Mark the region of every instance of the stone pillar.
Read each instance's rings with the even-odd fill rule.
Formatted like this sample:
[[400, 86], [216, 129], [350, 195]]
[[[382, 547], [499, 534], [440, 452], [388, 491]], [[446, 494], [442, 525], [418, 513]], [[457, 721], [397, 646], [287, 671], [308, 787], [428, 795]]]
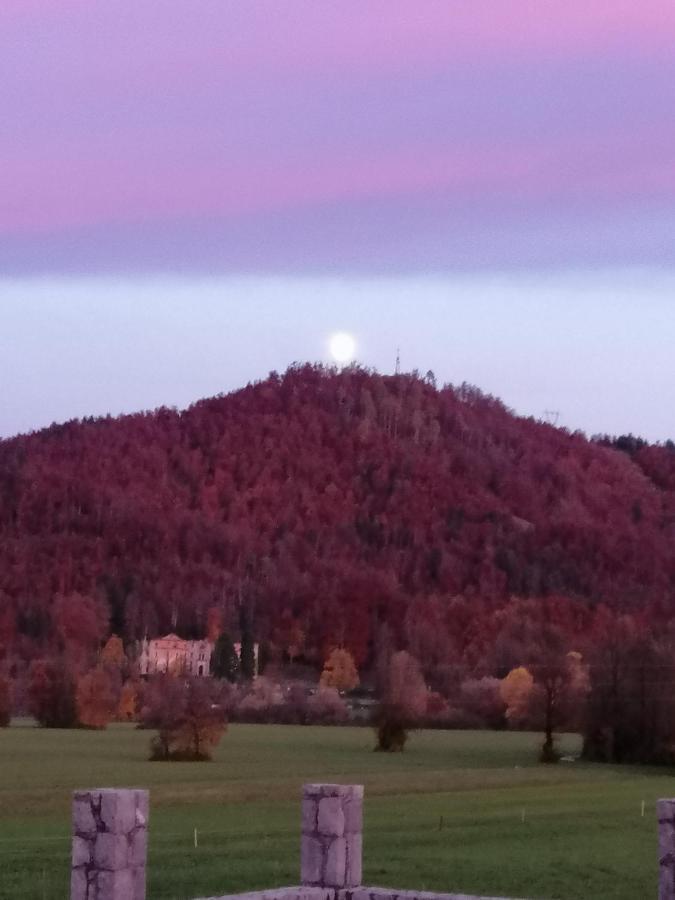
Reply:
[[90, 791], [76, 791], [73, 796], [72, 833], [71, 900], [146, 900], [146, 875], [148, 804], [148, 792], [144, 790], [98, 789]]
[[359, 887], [362, 879], [362, 831], [363, 787], [355, 785], [349, 786], [326, 784], [304, 785], [302, 805], [301, 878], [302, 886], [317, 886], [341, 889]]
[[659, 848], [659, 900], [675, 900], [675, 800], [669, 799], [657, 801], [658, 834]]

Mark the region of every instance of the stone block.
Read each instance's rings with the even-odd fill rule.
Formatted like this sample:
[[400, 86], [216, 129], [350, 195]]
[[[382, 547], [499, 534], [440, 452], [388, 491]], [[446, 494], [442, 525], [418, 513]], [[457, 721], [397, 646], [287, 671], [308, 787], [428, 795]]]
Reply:
[[362, 834], [359, 832], [347, 836], [347, 858], [346, 865], [345, 886], [349, 888], [354, 888], [360, 886], [362, 882]]
[[74, 794], [72, 809], [72, 827], [75, 834], [92, 836], [95, 835], [98, 829], [96, 820], [93, 813], [91, 798], [90, 794], [82, 792], [78, 792]]
[[318, 803], [312, 796], [303, 796], [302, 805], [302, 833], [314, 834], [317, 830], [317, 817]]
[[146, 865], [148, 840], [148, 834], [146, 828], [138, 828], [132, 834], [129, 841], [128, 864], [131, 868], [143, 867]]
[[129, 845], [127, 836], [123, 834], [114, 834], [106, 832], [98, 834], [94, 847], [94, 864], [99, 870], [114, 871], [125, 869], [128, 865]]
[[321, 835], [342, 837], [345, 830], [345, 818], [342, 806], [342, 799], [339, 797], [325, 797], [320, 799], [318, 809], [318, 830]]
[[363, 811], [362, 790], [360, 796], [357, 794], [347, 797], [343, 802], [343, 807], [345, 818], [345, 833], [351, 834], [354, 833], [361, 833], [363, 828]]
[[136, 816], [137, 808], [136, 791], [130, 790], [106, 790], [101, 792], [101, 819], [106, 831], [116, 834], [129, 834], [136, 826]]
[[342, 837], [337, 837], [330, 842], [327, 850], [324, 871], [323, 885], [336, 888], [341, 888], [345, 886], [346, 867], [346, 840]]
[[146, 896], [146, 869], [144, 865], [132, 869], [133, 892], [131, 896], [133, 900], [145, 900]]
[[322, 879], [323, 857], [323, 849], [321, 843], [314, 837], [307, 835], [303, 835], [301, 841], [301, 883], [304, 885], [317, 885], [321, 883]]
[[88, 884], [86, 871], [83, 869], [71, 869], [70, 900], [87, 900], [87, 890]]
[[337, 900], [371, 900], [371, 894], [370, 889], [364, 888], [360, 888], [355, 890], [340, 891], [337, 896]]
[[92, 860], [92, 843], [88, 840], [75, 834], [72, 843], [72, 867], [77, 868], [89, 865]]
[[102, 871], [98, 873], [96, 881], [96, 900], [136, 900], [134, 893], [134, 880], [132, 871], [127, 869], [119, 871]]

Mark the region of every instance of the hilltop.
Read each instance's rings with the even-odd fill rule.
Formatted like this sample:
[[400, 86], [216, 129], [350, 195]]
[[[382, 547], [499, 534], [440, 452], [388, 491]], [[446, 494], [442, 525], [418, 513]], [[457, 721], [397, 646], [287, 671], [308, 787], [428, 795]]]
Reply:
[[181, 412], [166, 408], [130, 416], [76, 421], [0, 442], [0, 652], [15, 666], [58, 650], [84, 658], [113, 630], [129, 641], [172, 629], [186, 636], [203, 635], [214, 609], [234, 633], [244, 608], [258, 639], [319, 664], [330, 645], [346, 644], [361, 667], [370, 664], [386, 624], [387, 639], [412, 650], [428, 666], [447, 658], [483, 673], [512, 663], [499, 631], [516, 598], [550, 599], [569, 629], [584, 630], [586, 613], [601, 605], [656, 620], [669, 620], [675, 611], [675, 446], [652, 446], [632, 438], [595, 440], [513, 414], [499, 401], [470, 386], [436, 388], [432, 374], [383, 376], [357, 367], [338, 372], [304, 364], [228, 395], [204, 400]]

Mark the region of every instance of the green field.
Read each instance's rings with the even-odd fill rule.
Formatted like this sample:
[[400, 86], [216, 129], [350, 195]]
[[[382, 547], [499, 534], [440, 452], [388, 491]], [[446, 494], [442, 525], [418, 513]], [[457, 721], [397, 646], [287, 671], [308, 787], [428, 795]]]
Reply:
[[[300, 789], [305, 781], [340, 781], [366, 785], [364, 870], [365, 883], [404, 888], [496, 894], [530, 898], [640, 898], [656, 896], [656, 829], [654, 807], [657, 797], [675, 796], [675, 780], [672, 771], [587, 765], [577, 762], [546, 768], [535, 763], [537, 735], [481, 732], [423, 732], [414, 735], [404, 755], [373, 754], [369, 729], [232, 725], [212, 763], [147, 763], [148, 734], [126, 726], [113, 726], [107, 732], [51, 731], [19, 726], [0, 731], [0, 898], [62, 898], [68, 895], [70, 792], [77, 787], [140, 786], [151, 790], [150, 898], [186, 898], [298, 883]], [[562, 742], [568, 752], [577, 748], [576, 737]], [[194, 828], [198, 829], [198, 847], [194, 848]], [[641, 816], [641, 802], [646, 801], [646, 817]]]

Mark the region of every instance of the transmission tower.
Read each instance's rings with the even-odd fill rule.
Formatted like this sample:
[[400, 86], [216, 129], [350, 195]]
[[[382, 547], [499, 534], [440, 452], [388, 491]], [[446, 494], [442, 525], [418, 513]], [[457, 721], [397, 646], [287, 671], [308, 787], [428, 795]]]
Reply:
[[544, 410], [544, 417], [549, 424], [555, 427], [558, 425], [560, 414], [559, 410]]

